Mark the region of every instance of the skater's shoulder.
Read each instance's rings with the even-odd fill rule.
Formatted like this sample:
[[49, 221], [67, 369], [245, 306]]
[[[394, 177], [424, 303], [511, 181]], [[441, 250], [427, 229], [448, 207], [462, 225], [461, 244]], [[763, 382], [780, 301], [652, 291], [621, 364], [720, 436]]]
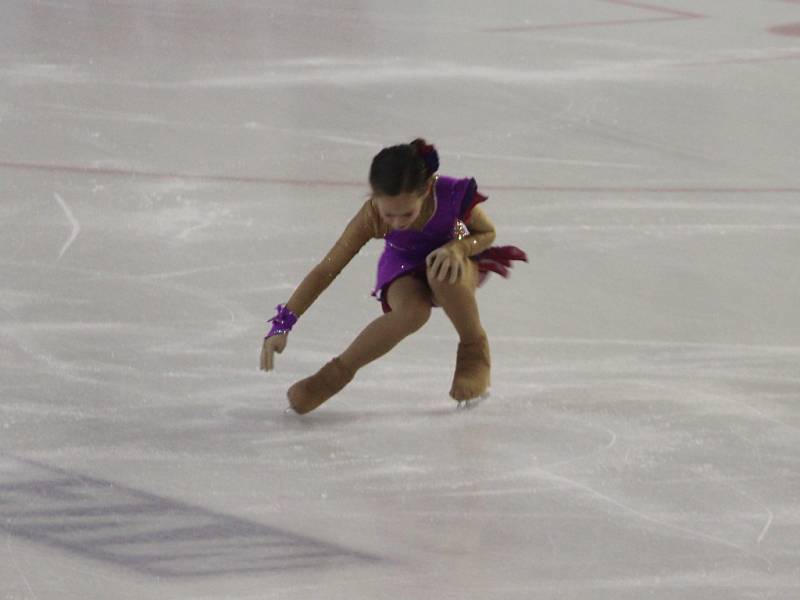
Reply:
[[377, 208], [374, 202], [374, 197], [369, 197], [361, 207], [357, 216], [372, 239], [384, 238], [388, 231], [388, 227], [383, 221]]
[[473, 190], [477, 188], [477, 180], [473, 177], [456, 177], [441, 175], [437, 175], [436, 184], [437, 193], [441, 194], [448, 193], [464, 194], [465, 192]]
[[470, 178], [461, 178], [439, 174], [436, 174], [436, 185], [437, 189], [446, 188], [451, 188], [458, 185], [462, 182], [468, 181]]

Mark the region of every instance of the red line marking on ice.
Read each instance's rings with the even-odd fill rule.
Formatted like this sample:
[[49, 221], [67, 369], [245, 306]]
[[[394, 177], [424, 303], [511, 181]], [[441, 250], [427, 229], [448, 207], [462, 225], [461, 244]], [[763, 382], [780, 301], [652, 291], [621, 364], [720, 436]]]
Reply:
[[697, 67], [720, 65], [752, 64], [796, 60], [800, 60], [800, 52], [793, 54], [789, 54], [758, 58], [742, 58], [720, 59], [710, 59], [705, 61], [701, 61], [681, 63], [676, 63], [667, 65], [672, 68]]
[[670, 194], [718, 193], [735, 194], [767, 194], [800, 193], [800, 186], [796, 187], [674, 187], [666, 186], [662, 187], [634, 186], [627, 187], [617, 186], [551, 186], [541, 185], [537, 186], [517, 185], [499, 185], [483, 184], [481, 189], [505, 191], [526, 191], [564, 193], [647, 193]]
[[204, 182], [272, 184], [281, 184], [299, 186], [323, 186], [360, 187], [366, 184], [354, 182], [327, 180], [315, 180], [237, 175], [205, 174], [178, 172], [161, 172], [138, 169], [115, 168], [60, 164], [46, 164], [8, 161], [0, 161], [0, 168], [41, 171], [73, 173], [86, 175], [109, 176], [150, 179], [189, 180]]
[[777, 26], [772, 27], [768, 29], [769, 32], [774, 34], [788, 36], [800, 36], [800, 23], [793, 23]]
[[481, 32], [488, 33], [505, 33], [528, 32], [561, 29], [571, 29], [604, 26], [611, 26], [626, 25], [638, 23], [644, 23], [660, 21], [673, 21], [679, 19], [674, 17], [669, 17], [665, 18], [634, 19], [611, 21], [579, 22], [564, 24], [539, 25], [535, 26], [517, 26], [490, 28], [482, 29]]
[[656, 12], [659, 12], [687, 19], [705, 18], [705, 15], [683, 11], [679, 11], [674, 9], [636, 2], [629, 0], [604, 0], [605, 2], [649, 10]]
[[[330, 187], [367, 188], [367, 182], [305, 179], [233, 175], [205, 174], [178, 172], [163, 172], [117, 168], [105, 168], [77, 165], [14, 162], [8, 161], [0, 161], [0, 168], [52, 172], [76, 173], [82, 175], [167, 180], [191, 180], [203, 182], [238, 183], [249, 184]], [[652, 186], [574, 186], [552, 185], [494, 185], [486, 183], [482, 187], [489, 190], [564, 193], [653, 193], [676, 194], [707, 193], [759, 194], [770, 193], [800, 193], [800, 187], [731, 187], [709, 186], [688, 187]]]
[[489, 33], [503, 33], [526, 32], [547, 30], [626, 25], [641, 23], [674, 21], [691, 19], [706, 18], [706, 15], [676, 10], [628, 0], [598, 0], [604, 2], [656, 12], [666, 15], [658, 17], [600, 21], [578, 22], [537, 25], [514, 26], [486, 28], [479, 31]]

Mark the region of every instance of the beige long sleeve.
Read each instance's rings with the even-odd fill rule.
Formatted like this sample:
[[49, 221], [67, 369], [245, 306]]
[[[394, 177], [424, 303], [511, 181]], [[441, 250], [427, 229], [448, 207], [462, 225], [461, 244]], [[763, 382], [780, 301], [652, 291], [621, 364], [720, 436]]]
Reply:
[[467, 223], [470, 233], [468, 236], [455, 240], [449, 243], [459, 247], [463, 252], [465, 257], [470, 257], [479, 254], [490, 247], [496, 236], [494, 226], [486, 214], [480, 207], [477, 206], [473, 209], [470, 221]]
[[346, 227], [344, 231], [325, 257], [311, 270], [294, 292], [285, 306], [299, 317], [310, 307], [369, 240], [382, 237], [385, 233], [379, 217], [371, 201], [367, 200]]

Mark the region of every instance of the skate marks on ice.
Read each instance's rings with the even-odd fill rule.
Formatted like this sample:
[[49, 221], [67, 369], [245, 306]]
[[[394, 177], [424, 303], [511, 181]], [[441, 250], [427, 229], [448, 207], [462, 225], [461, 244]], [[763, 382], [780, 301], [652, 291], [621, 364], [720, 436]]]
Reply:
[[12, 535], [96, 560], [110, 563], [156, 577], [224, 576], [343, 566], [355, 562], [377, 562], [377, 557], [315, 539], [144, 492], [108, 481], [93, 478], [14, 457], [0, 456], [0, 529]]
[[58, 193], [54, 193], [54, 197], [64, 213], [71, 227], [71, 232], [69, 237], [60, 250], [57, 261], [60, 261], [64, 255], [76, 239], [80, 233], [81, 229], [79, 221], [75, 217], [72, 211], [62, 197]]

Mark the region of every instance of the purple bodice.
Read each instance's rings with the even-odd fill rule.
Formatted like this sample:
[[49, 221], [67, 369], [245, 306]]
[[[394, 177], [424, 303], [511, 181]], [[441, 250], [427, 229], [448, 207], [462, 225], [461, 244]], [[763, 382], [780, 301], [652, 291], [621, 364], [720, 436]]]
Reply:
[[477, 185], [474, 179], [457, 179], [438, 175], [434, 187], [434, 196], [435, 206], [433, 214], [421, 230], [393, 230], [385, 236], [385, 248], [378, 265], [376, 286], [373, 294], [385, 302], [385, 292], [391, 282], [403, 275], [416, 271], [425, 272], [425, 259], [431, 252], [457, 237], [459, 230], [459, 222], [467, 217], [476, 202], [486, 200], [477, 191]]

